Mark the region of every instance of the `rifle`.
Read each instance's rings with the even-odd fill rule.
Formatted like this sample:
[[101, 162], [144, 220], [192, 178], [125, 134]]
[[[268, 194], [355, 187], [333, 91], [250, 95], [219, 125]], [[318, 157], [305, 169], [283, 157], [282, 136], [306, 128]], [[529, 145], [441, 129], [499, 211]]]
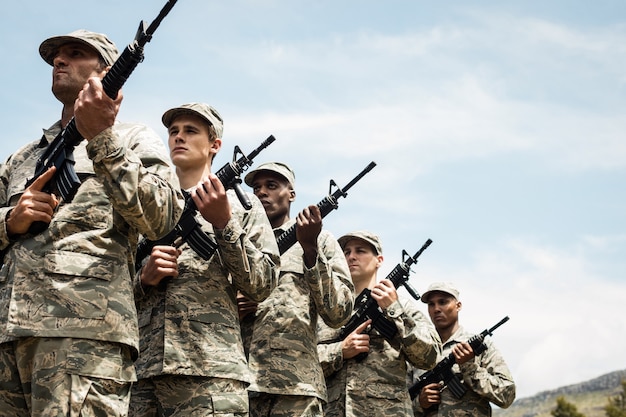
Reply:
[[[77, 128], [74, 117], [47, 147], [43, 155], [38, 159], [34, 176], [25, 183], [27, 188], [51, 167], [57, 167], [53, 178], [44, 186], [43, 191], [51, 193], [55, 188], [63, 200], [70, 203], [82, 182], [75, 172], [73, 150], [84, 140]], [[110, 98], [115, 99], [119, 91], [138, 64], [144, 60], [143, 49], [146, 43], [150, 41], [154, 32], [168, 13], [173, 7], [177, 0], [168, 0], [167, 4], [163, 7], [156, 19], [146, 28], [146, 22], [142, 20], [132, 43], [127, 46], [103, 78], [102, 83], [104, 91]], [[29, 232], [35, 234], [45, 230], [48, 226], [46, 222], [38, 221], [31, 224]]]
[[[347, 197], [347, 191], [365, 175], [375, 167], [376, 163], [372, 161], [354, 178], [345, 186], [343, 188], [339, 188], [333, 179], [330, 180], [329, 194], [316, 205], [320, 210], [322, 219], [334, 209], [338, 209], [338, 204], [337, 200], [341, 197]], [[277, 241], [279, 252], [281, 255], [294, 245], [297, 241], [296, 232], [296, 224], [293, 224], [292, 226], [277, 237]], [[333, 193], [333, 187], [337, 187], [337, 188]]]
[[[185, 241], [201, 257], [205, 260], [210, 259], [218, 247], [217, 243], [203, 230], [195, 217], [197, 207], [190, 194], [182, 189], [185, 200], [185, 207], [177, 224], [172, 231], [162, 238], [155, 241], [143, 239], [138, 243], [135, 262], [136, 271], [140, 270], [142, 260], [150, 254], [154, 246], [163, 245], [179, 247]], [[227, 163], [215, 173], [226, 189], [233, 188], [242, 204], [246, 209], [250, 209], [252, 205], [242, 188], [240, 174], [251, 166], [254, 158], [265, 148], [275, 141], [275, 137], [271, 135], [247, 156], [243, 155], [239, 147], [235, 146], [232, 162]], [[237, 159], [238, 154], [242, 156]]]
[[[339, 336], [333, 341], [342, 341], [368, 319], [372, 320], [371, 326], [377, 330], [380, 334], [388, 340], [390, 340], [397, 334], [397, 328], [394, 322], [386, 318], [383, 312], [378, 305], [376, 300], [371, 295], [371, 289], [365, 288], [358, 296], [355, 303], [356, 312], [352, 316], [348, 322], [340, 330]], [[424, 250], [433, 242], [429, 238], [418, 251], [411, 257], [404, 249], [402, 252], [402, 261], [387, 275], [386, 279], [390, 280], [396, 289], [403, 285], [412, 297], [419, 301], [420, 296], [414, 288], [408, 282], [410, 271], [410, 266], [415, 263]], [[363, 360], [368, 354], [363, 352], [354, 357], [358, 361]]]
[[[452, 368], [455, 363], [455, 357], [451, 352], [447, 357], [442, 360], [431, 370], [423, 374], [409, 389], [411, 400], [418, 396], [421, 391], [427, 384], [443, 382], [443, 386], [447, 386], [455, 397], [459, 399], [466, 393], [467, 389], [461, 382], [458, 376], [452, 372]], [[481, 355], [487, 348], [484, 342], [485, 336], [492, 335], [493, 331], [510, 319], [507, 315], [502, 320], [492, 327], [483, 331], [479, 334], [472, 336], [468, 341], [474, 352], [475, 356]]]

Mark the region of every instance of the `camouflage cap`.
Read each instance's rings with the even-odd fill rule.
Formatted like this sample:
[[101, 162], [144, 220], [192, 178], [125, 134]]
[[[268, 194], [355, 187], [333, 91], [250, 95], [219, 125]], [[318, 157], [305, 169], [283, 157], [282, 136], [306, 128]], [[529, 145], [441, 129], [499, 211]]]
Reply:
[[256, 168], [248, 173], [244, 178], [244, 182], [251, 188], [255, 177], [259, 172], [263, 171], [267, 171], [275, 173], [285, 178], [292, 188], [295, 188], [295, 175], [292, 169], [286, 164], [279, 162], [268, 162], [260, 165]]
[[355, 239], [363, 240], [372, 246], [374, 250], [377, 255], [383, 255], [382, 246], [380, 240], [378, 236], [368, 231], [353, 231], [355, 232], [348, 233], [340, 237], [338, 240], [338, 242], [343, 250], [345, 246], [350, 240]]
[[446, 293], [451, 295], [458, 300], [460, 294], [458, 290], [453, 283], [449, 282], [435, 282], [428, 287], [427, 291], [422, 294], [421, 299], [423, 303], [428, 303], [428, 299], [432, 293], [437, 291]]
[[198, 116], [214, 127], [218, 138], [222, 138], [223, 132], [223, 119], [216, 109], [209, 105], [204, 103], [195, 102], [193, 103], [189, 103], [167, 110], [162, 117], [162, 123], [168, 128], [175, 118], [184, 114], [190, 114]]
[[111, 66], [117, 60], [119, 53], [114, 43], [107, 38], [106, 35], [89, 31], [83, 29], [79, 29], [66, 35], [52, 37], [47, 39], [42, 42], [39, 48], [39, 52], [41, 56], [49, 65], [53, 65], [53, 59], [59, 48], [63, 45], [70, 42], [77, 42], [82, 43], [96, 50], [105, 62], [107, 66]]

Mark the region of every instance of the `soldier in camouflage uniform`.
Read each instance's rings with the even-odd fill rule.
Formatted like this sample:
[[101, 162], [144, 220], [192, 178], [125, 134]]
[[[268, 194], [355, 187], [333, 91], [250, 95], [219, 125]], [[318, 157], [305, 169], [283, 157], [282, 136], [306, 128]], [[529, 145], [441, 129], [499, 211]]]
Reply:
[[440, 343], [434, 328], [423, 313], [409, 299], [400, 299], [392, 282], [387, 279], [377, 280], [377, 272], [383, 261], [382, 248], [379, 237], [367, 231], [355, 231], [339, 238], [355, 287], [356, 295], [367, 288], [387, 319], [397, 326], [397, 333], [392, 340], [387, 340], [374, 329], [369, 329], [372, 320], [366, 321], [342, 341], [338, 341], [338, 331], [320, 325], [318, 350], [328, 389], [328, 402], [324, 408], [325, 416], [335, 417], [400, 416], [412, 416], [411, 403], [406, 384], [407, 362], [418, 368], [429, 369], [435, 365]]
[[289, 218], [290, 206], [295, 197], [293, 172], [286, 164], [271, 162], [259, 166], [245, 177], [245, 181], [260, 199], [277, 236], [296, 224], [297, 243], [282, 254], [280, 274], [278, 284], [266, 301], [258, 305], [251, 340], [249, 360], [250, 368], [255, 376], [255, 382], [250, 388], [250, 416], [289, 416], [322, 416], [322, 401], [327, 400], [323, 376], [316, 350], [317, 339], [316, 328], [319, 317], [330, 326], [339, 327], [348, 319], [353, 307], [353, 287], [349, 278], [349, 272], [340, 247], [331, 233], [322, 229], [322, 218], [318, 207], [314, 205], [308, 206], [293, 219]]
[[[155, 132], [142, 125], [115, 122], [122, 97], [112, 100], [103, 92], [101, 79], [119, 55], [115, 45], [102, 34], [81, 30], [45, 40], [38, 49], [43, 59], [53, 67], [52, 92], [63, 105], [61, 120], [44, 131], [42, 138], [23, 147], [9, 157], [0, 177], [0, 250], [6, 251], [0, 278], [0, 416], [127, 415], [131, 384], [136, 378], [133, 362], [137, 357], [139, 340], [131, 274], [139, 233], [157, 240], [175, 226], [182, 211], [182, 197], [179, 184], [169, 164], [163, 142]], [[80, 134], [85, 138], [74, 150], [75, 169], [82, 182], [71, 202], [41, 191], [54, 173], [52, 168], [24, 190], [26, 179], [33, 176], [37, 160], [73, 116]], [[30, 233], [29, 228], [35, 220], [50, 224], [39, 234]]]
[[133, 387], [131, 401], [131, 417], [160, 416], [248, 416], [248, 395], [246, 389], [251, 379], [243, 349], [236, 299], [238, 290], [257, 302], [267, 297], [276, 281], [277, 270], [280, 260], [272, 229], [261, 204], [254, 195], [247, 194], [253, 207], [246, 211], [232, 190], [226, 191], [217, 176], [211, 172], [212, 161], [222, 145], [223, 120], [215, 108], [203, 103], [190, 103], [166, 111], [161, 119], [168, 130], [170, 154], [182, 187], [189, 191], [198, 209], [196, 217], [203, 230], [218, 247], [215, 253], [208, 261], [203, 259], [184, 242], [179, 246], [155, 246], [143, 267], [137, 275], [137, 301], [140, 331], [140, 355], [136, 365], [139, 382]]
[[[502, 408], [506, 408], [512, 404], [515, 398], [515, 385], [507, 365], [489, 337], [484, 340], [487, 349], [477, 358], [467, 340], [475, 335], [466, 331], [459, 325], [458, 314], [462, 306], [459, 300], [459, 292], [453, 284], [441, 282], [431, 285], [421, 298], [428, 306], [428, 312], [443, 343], [443, 351], [439, 360], [447, 357], [450, 353], [454, 354], [456, 363], [452, 369], [464, 386], [468, 389], [462, 398], [458, 399], [447, 389], [442, 389], [438, 383], [426, 385], [413, 401], [415, 416], [424, 416], [455, 417], [468, 416], [476, 417], [492, 415], [490, 401]], [[409, 376], [412, 383], [419, 379], [420, 371]]]

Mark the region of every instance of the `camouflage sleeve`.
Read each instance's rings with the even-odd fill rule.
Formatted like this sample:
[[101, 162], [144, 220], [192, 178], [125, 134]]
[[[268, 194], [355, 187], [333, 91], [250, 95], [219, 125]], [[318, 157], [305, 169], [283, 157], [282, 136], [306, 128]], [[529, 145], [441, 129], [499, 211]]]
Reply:
[[15, 190], [11, 191], [9, 187], [14, 186], [17, 182], [21, 183], [21, 187], [26, 185], [26, 178], [11, 178], [14, 166], [18, 165], [22, 167], [29, 165], [24, 162], [32, 153], [37, 151], [37, 145], [38, 141], [27, 144], [8, 157], [4, 163], [0, 165], [0, 250], [6, 249], [12, 241], [8, 234], [6, 220], [9, 213], [13, 208], [11, 200], [11, 196], [16, 194]]
[[325, 378], [329, 377], [343, 367], [343, 357], [341, 345], [341, 342], [336, 342], [334, 343], [321, 343], [317, 345], [317, 348], [319, 359]]
[[[419, 404], [418, 397], [417, 397], [413, 400], [412, 405], [414, 416], [415, 417], [422, 417], [426, 416], [425, 411]], [[417, 402], [417, 406], [416, 404]]]
[[278, 270], [280, 263], [280, 257], [273, 231], [262, 205], [256, 196], [248, 193], [252, 206], [251, 210], [245, 211], [234, 195], [230, 198], [233, 211], [242, 215], [234, 215], [223, 230], [215, 230], [215, 234], [222, 258], [231, 275], [236, 288], [240, 290], [251, 300], [259, 302], [267, 298], [277, 282]]
[[[409, 389], [418, 381], [420, 377], [425, 371], [417, 368], [410, 364], [408, 364], [407, 375], [407, 388]], [[413, 417], [421, 417], [425, 415], [424, 410], [419, 403], [419, 395], [417, 395], [411, 402], [413, 413]]]
[[119, 123], [95, 136], [87, 145], [88, 156], [93, 162], [94, 171], [101, 180], [115, 210], [134, 228], [149, 239], [155, 240], [167, 234], [176, 224], [183, 208], [183, 201], [177, 177], [169, 164], [165, 147], [159, 136], [152, 130], [143, 125]]
[[305, 268], [304, 275], [311, 290], [311, 295], [320, 316], [330, 327], [337, 328], [349, 320], [354, 306], [354, 287], [350, 275], [349, 269], [341, 248], [336, 240], [329, 232], [323, 232], [318, 238], [318, 253], [316, 264], [310, 269]]
[[473, 360], [460, 365], [460, 369], [465, 383], [475, 392], [479, 395], [486, 398], [491, 402], [502, 408], [508, 408], [513, 402], [516, 395], [516, 388], [511, 374], [503, 358], [490, 339], [486, 339], [485, 342], [487, 349], [484, 353]]
[[142, 284], [141, 281], [141, 276], [142, 270], [143, 268], [140, 269], [134, 274], [133, 279], [133, 291], [135, 300], [141, 300], [147, 295], [146, 290]]
[[434, 327], [424, 314], [416, 308], [410, 299], [401, 300], [399, 299], [386, 309], [386, 315], [393, 320], [397, 327], [398, 331], [398, 336], [401, 341], [402, 350], [407, 357], [408, 361], [414, 366], [421, 369], [432, 369], [436, 364], [437, 358], [441, 351], [441, 344], [440, 339]]
[[7, 231], [6, 226], [6, 218], [8, 214], [12, 207], [8, 207], [8, 194], [7, 190], [8, 184], [7, 164], [2, 164], [0, 167], [0, 250], [6, 248], [10, 242]]

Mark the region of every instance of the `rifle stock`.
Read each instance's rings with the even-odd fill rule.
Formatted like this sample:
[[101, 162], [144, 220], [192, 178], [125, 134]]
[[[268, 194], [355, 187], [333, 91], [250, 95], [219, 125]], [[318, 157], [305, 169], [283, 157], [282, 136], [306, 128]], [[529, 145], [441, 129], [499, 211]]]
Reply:
[[[76, 126], [76, 121], [73, 117], [66, 126], [48, 146], [37, 162], [34, 176], [26, 182], [26, 188], [52, 167], [57, 167], [53, 178], [43, 187], [43, 191], [51, 193], [56, 189], [64, 202], [71, 202], [81, 184], [81, 180], [75, 172], [73, 150], [82, 142], [83, 138]], [[154, 32], [168, 13], [173, 7], [177, 0], [169, 0], [149, 27], [145, 29], [145, 22], [141, 22], [134, 41], [126, 47], [122, 53], [113, 64], [102, 80], [104, 92], [112, 99], [116, 98], [121, 88], [136, 67], [144, 58], [143, 52], [145, 44], [150, 41]], [[31, 224], [29, 232], [33, 234], [39, 233], [48, 227], [47, 223], [39, 221]]]
[[[451, 353], [443, 359], [431, 370], [423, 374], [409, 389], [409, 393], [412, 400], [419, 395], [421, 391], [426, 385], [443, 382], [443, 387], [447, 386], [455, 397], [460, 399], [468, 389], [462, 383], [456, 374], [451, 370], [455, 362], [455, 356]], [[467, 341], [473, 349], [475, 356], [481, 355], [486, 349], [484, 342], [485, 336], [492, 335], [493, 331], [510, 319], [507, 315], [495, 325], [489, 329], [487, 329], [478, 334], [473, 336]]]
[[[376, 163], [372, 161], [355, 177], [347, 184], [342, 188], [337, 187], [335, 181], [331, 179], [329, 189], [329, 194], [316, 205], [320, 210], [322, 218], [329, 214], [333, 209], [338, 209], [338, 199], [341, 197], [347, 197], [347, 191], [365, 175], [375, 167]], [[281, 255], [294, 245], [297, 241], [296, 232], [296, 226], [295, 224], [277, 237], [277, 243], [279, 248], [279, 252]], [[338, 188], [333, 192], [334, 187]]]

